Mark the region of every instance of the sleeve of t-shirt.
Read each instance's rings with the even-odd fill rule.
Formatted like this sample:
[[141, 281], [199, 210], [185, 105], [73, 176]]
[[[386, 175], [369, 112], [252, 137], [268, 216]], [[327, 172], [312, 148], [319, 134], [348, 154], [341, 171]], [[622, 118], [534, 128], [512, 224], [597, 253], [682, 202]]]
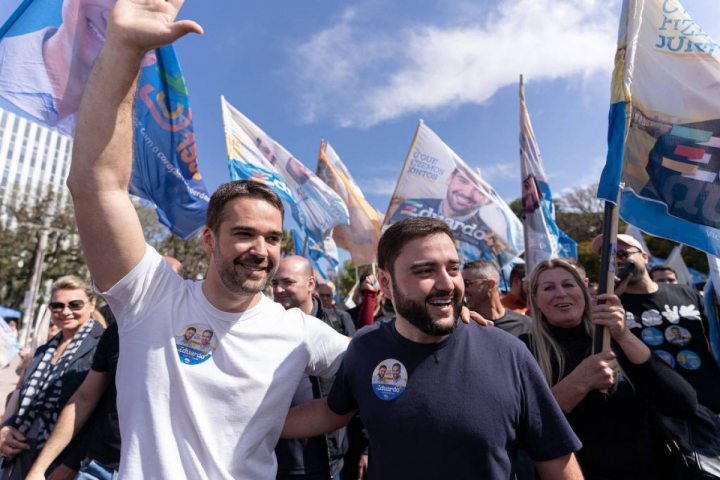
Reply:
[[349, 339], [336, 331], [331, 327], [322, 321], [312, 316], [303, 314], [305, 330], [305, 341], [309, 354], [309, 358], [305, 373], [310, 376], [331, 377], [336, 373], [342, 360], [343, 355], [347, 348]]
[[534, 461], [545, 461], [560, 457], [579, 450], [582, 445], [570, 426], [553, 396], [551, 391], [536, 362], [527, 349], [522, 348], [518, 350], [520, 370], [519, 371], [523, 398], [522, 402], [523, 408], [518, 429], [518, 438], [521, 445]]
[[144, 309], [155, 305], [159, 302], [161, 297], [166, 296], [174, 289], [181, 286], [183, 282], [182, 278], [173, 271], [171, 267], [153, 247], [146, 245], [145, 255], [136, 266], [106, 292], [99, 292], [106, 300], [116, 317], [120, 332], [126, 332], [136, 327], [144, 317], [142, 313]]
[[113, 323], [104, 331], [98, 343], [93, 359], [92, 370], [105, 373], [111, 369], [110, 357], [113, 353], [113, 351], [117, 352], [119, 343], [117, 323]]
[[349, 351], [344, 357], [336, 376], [330, 392], [327, 398], [327, 404], [331, 411], [339, 415], [344, 415], [358, 408], [357, 402], [352, 391], [350, 379], [346, 373], [346, 367], [348, 361], [352, 362], [351, 357], [351, 352]]

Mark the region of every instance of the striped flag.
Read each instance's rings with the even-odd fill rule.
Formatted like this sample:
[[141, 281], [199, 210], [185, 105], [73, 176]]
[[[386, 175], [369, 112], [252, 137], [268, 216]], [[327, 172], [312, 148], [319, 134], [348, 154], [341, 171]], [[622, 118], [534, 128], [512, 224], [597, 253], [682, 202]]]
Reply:
[[624, 0], [613, 79], [609, 124], [607, 161], [600, 180], [598, 197], [614, 203], [620, 191], [620, 215], [626, 221], [653, 235], [678, 241], [714, 255], [720, 255], [720, 181], [717, 176], [720, 169], [720, 46], [707, 35], [677, 0]]

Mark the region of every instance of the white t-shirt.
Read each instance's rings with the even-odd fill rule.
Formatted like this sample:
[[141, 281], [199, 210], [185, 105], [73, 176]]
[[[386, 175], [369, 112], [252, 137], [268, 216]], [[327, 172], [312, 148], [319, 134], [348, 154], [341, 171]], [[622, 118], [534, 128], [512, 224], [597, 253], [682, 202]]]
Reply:
[[[187, 281], [178, 276], [155, 250], [148, 246], [144, 258], [137, 266], [107, 292], [103, 293], [119, 323], [120, 353], [116, 378], [118, 411], [122, 441], [120, 478], [216, 480], [225, 479], [274, 479], [276, 471], [274, 449], [293, 395], [303, 374], [329, 376], [336, 372], [349, 341], [321, 321], [296, 309], [287, 310], [265, 297], [254, 307], [240, 314], [220, 311], [210, 304], [201, 290], [202, 282]], [[210, 354], [201, 343], [202, 335], [212, 331]], [[191, 341], [179, 346], [175, 340], [194, 333]]]

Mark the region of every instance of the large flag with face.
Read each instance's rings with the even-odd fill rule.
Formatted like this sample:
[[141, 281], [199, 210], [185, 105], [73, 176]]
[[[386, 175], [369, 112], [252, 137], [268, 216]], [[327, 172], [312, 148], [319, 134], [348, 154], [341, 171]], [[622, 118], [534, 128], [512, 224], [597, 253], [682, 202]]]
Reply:
[[[0, 97], [37, 121], [66, 135], [72, 135], [76, 111], [93, 64], [104, 42], [107, 18], [116, 0], [99, 0], [90, 5], [74, 0], [55, 1], [25, 0], [0, 30]], [[134, 131], [135, 137], [134, 161], [130, 192], [155, 204], [160, 221], [181, 237], [188, 238], [204, 225], [209, 198], [197, 165], [195, 140], [187, 89], [172, 45], [147, 54], [141, 70], [135, 105]]]
[[687, 244], [717, 256], [720, 252], [720, 180], [717, 175], [720, 168], [720, 46], [709, 37], [676, 0], [624, 0], [612, 88], [607, 162], [602, 174], [598, 194], [600, 198], [615, 202], [620, 191], [620, 213], [623, 219], [648, 233]]
[[486, 182], [429, 128], [421, 121], [395, 188], [384, 222], [389, 225], [408, 217], [430, 217], [442, 219], [450, 226], [464, 261], [487, 260], [502, 266], [520, 254], [523, 248], [523, 237], [522, 224], [509, 207], [491, 186]]
[[235, 179], [245, 179], [250, 178], [261, 181], [277, 191], [290, 206], [293, 218], [302, 229], [301, 238], [310, 237], [318, 244], [322, 244], [333, 228], [338, 225], [347, 225], [349, 220], [348, 210], [343, 201], [333, 190], [285, 149], [223, 98], [222, 105], [231, 176]]
[[377, 243], [379, 239], [382, 220], [379, 213], [367, 201], [346, 167], [329, 143], [322, 140], [321, 144], [316, 172], [318, 176], [334, 190], [343, 200], [348, 207], [350, 220], [348, 225], [336, 227], [333, 231], [333, 236], [336, 244], [350, 253], [354, 264], [359, 265], [375, 263], [376, 257]]
[[538, 145], [536, 141], [525, 99], [524, 85], [521, 76], [520, 87], [520, 156], [522, 189], [521, 204], [525, 234], [525, 261], [529, 273], [537, 263], [543, 260], [560, 257], [568, 257], [577, 258], [577, 244], [572, 239], [559, 229], [555, 221], [554, 205], [548, 180], [543, 167]]

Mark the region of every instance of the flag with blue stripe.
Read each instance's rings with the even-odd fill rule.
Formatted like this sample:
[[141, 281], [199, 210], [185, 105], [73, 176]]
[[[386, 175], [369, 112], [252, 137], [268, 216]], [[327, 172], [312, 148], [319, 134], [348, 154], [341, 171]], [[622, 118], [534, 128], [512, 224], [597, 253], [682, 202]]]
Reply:
[[[0, 96], [18, 111], [49, 127], [69, 136], [73, 133], [75, 117], [83, 91], [94, 62], [104, 43], [108, 17], [115, 2], [107, 0], [91, 8], [83, 8], [82, 2], [47, 0], [25, 0], [0, 29]], [[187, 239], [204, 225], [209, 198], [197, 163], [195, 138], [188, 96], [180, 66], [172, 46], [147, 53], [139, 77], [134, 120], [135, 147], [130, 192], [151, 202], [156, 206], [159, 220], [177, 235]]]
[[653, 235], [678, 241], [717, 256], [720, 252], [720, 182], [718, 175], [720, 169], [720, 46], [709, 37], [677, 0], [624, 0], [613, 78], [609, 124], [607, 161], [600, 180], [598, 197], [614, 203], [620, 196], [620, 215], [626, 221]]

